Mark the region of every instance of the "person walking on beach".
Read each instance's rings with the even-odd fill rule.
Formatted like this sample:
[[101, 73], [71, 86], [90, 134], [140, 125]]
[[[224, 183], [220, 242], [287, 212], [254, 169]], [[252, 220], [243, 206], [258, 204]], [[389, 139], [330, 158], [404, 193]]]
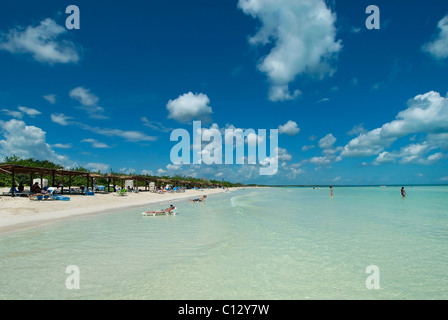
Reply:
[[403, 198], [406, 196], [406, 192], [403, 186], [401, 189], [401, 194]]

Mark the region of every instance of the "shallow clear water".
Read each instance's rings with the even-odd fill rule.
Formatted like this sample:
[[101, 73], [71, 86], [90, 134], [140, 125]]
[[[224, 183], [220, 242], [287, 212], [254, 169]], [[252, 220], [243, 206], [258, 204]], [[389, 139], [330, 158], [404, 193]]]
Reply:
[[[209, 196], [206, 203], [175, 202], [179, 213], [175, 216], [143, 217], [140, 212], [147, 209], [159, 209], [162, 205], [80, 218], [24, 232], [0, 236], [0, 299], [295, 299], [448, 299], [448, 187], [407, 187], [407, 197], [402, 200], [399, 187], [351, 187], [334, 189], [334, 196], [330, 198], [328, 188], [283, 188], [249, 189]], [[70, 265], [78, 266], [80, 273], [80, 289], [70, 290], [66, 288], [66, 268]], [[365, 272], [369, 265], [378, 266], [380, 289], [366, 289], [366, 279], [371, 275]]]

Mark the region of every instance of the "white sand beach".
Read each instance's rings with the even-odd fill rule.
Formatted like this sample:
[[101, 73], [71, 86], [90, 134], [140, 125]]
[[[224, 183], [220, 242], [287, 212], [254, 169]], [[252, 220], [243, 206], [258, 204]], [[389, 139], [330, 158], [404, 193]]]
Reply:
[[[162, 209], [157, 204], [161, 202], [171, 201], [175, 204], [175, 200], [181, 200], [187, 198], [193, 199], [203, 195], [210, 195], [223, 192], [223, 189], [204, 189], [198, 190], [190, 189], [182, 193], [168, 193], [162, 194], [147, 192], [142, 192], [134, 193], [130, 192], [125, 196], [117, 196], [112, 193], [106, 194], [97, 193], [93, 196], [77, 195], [68, 195], [71, 201], [33, 201], [26, 197], [20, 197], [0, 196], [0, 234], [18, 231], [58, 221], [83, 215], [110, 212], [125, 208], [147, 206], [155, 210]], [[0, 192], [7, 192], [9, 188], [3, 188]]]

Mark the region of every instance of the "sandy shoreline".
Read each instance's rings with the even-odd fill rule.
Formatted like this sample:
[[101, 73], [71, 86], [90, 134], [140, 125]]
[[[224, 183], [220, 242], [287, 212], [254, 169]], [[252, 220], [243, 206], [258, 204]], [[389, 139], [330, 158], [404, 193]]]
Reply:
[[[171, 193], [161, 194], [146, 192], [130, 193], [126, 196], [117, 196], [113, 194], [95, 194], [95, 196], [73, 195], [68, 195], [71, 201], [34, 201], [30, 200], [26, 197], [18, 197], [0, 196], [0, 234], [21, 231], [35, 227], [71, 218], [85, 215], [110, 212], [126, 208], [149, 206], [148, 208], [156, 210], [161, 209], [156, 205], [162, 202], [172, 201], [181, 200], [187, 198], [196, 198], [203, 195], [210, 195], [224, 192], [224, 189], [205, 189], [201, 190], [186, 190], [185, 193]], [[7, 190], [0, 190], [2, 192]]]

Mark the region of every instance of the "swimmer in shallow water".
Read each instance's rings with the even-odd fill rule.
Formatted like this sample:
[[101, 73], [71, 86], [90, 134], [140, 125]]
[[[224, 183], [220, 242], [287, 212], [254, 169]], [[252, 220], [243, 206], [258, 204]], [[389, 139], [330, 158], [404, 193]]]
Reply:
[[205, 195], [200, 198], [192, 199], [188, 199], [191, 201], [195, 202], [199, 202], [206, 201], [204, 200], [208, 197]]
[[172, 214], [171, 211], [175, 209], [175, 206], [171, 205], [169, 205], [171, 206], [166, 209], [162, 211], [147, 211], [144, 213], [165, 213]]

